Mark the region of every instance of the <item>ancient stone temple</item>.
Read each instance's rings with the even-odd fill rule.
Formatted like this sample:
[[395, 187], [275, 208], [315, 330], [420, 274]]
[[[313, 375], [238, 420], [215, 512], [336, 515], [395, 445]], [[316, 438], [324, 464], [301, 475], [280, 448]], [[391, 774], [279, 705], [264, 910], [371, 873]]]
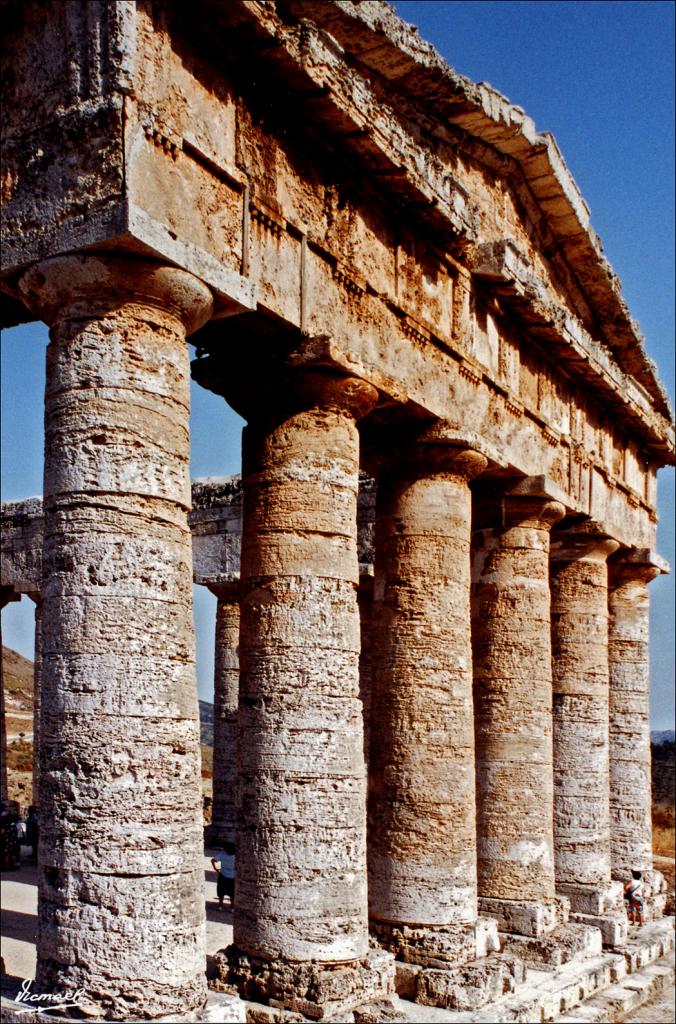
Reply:
[[[5, 326], [39, 318], [50, 326], [45, 403], [45, 482], [43, 504], [5, 508], [4, 597], [31, 596], [39, 612], [39, 782], [41, 829], [37, 983], [45, 990], [84, 988], [88, 1014], [113, 1020], [202, 1020], [206, 999], [199, 743], [191, 599], [193, 579], [217, 595], [214, 831], [238, 846], [234, 943], [218, 957], [210, 984], [249, 1000], [251, 1020], [397, 1020], [393, 994], [462, 1012], [519, 991], [528, 965], [594, 962], [572, 1000], [619, 976], [628, 931], [621, 886], [632, 868], [644, 871], [647, 917], [662, 916], [665, 884], [652, 865], [649, 768], [648, 581], [668, 568], [655, 552], [656, 471], [675, 459], [669, 403], [555, 141], [501, 95], [458, 75], [380, 0], [195, 0], [5, 3], [2, 312]], [[241, 482], [189, 484], [189, 373], [245, 417]], [[550, 994], [531, 1013], [498, 1019], [551, 1019], [567, 1002]], [[191, 370], [186, 337], [198, 348]]]

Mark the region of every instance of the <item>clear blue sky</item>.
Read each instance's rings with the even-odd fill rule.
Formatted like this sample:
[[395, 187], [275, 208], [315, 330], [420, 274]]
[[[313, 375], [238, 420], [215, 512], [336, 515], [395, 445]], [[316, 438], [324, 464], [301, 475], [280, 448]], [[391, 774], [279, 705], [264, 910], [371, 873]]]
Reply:
[[[488, 82], [526, 110], [540, 130], [552, 130], [592, 212], [592, 222], [620, 279], [631, 309], [646, 336], [647, 349], [674, 399], [674, 4], [670, 2], [605, 2], [538, 2], [413, 0], [394, 4], [400, 16], [419, 26], [422, 36], [432, 42], [451, 65], [474, 80]], [[42, 492], [42, 402], [46, 329], [39, 324], [7, 330], [2, 338], [2, 497], [8, 500]], [[192, 439], [192, 476], [238, 473], [241, 420], [217, 397], [193, 386]], [[674, 576], [651, 583], [652, 625], [653, 728], [672, 728], [674, 712]], [[196, 588], [199, 694], [211, 700], [212, 688], [214, 598], [201, 588]], [[3, 642], [32, 657], [32, 608], [26, 600], [3, 611]], [[659, 487], [660, 522], [658, 548], [665, 557], [674, 562], [674, 473], [662, 470]]]

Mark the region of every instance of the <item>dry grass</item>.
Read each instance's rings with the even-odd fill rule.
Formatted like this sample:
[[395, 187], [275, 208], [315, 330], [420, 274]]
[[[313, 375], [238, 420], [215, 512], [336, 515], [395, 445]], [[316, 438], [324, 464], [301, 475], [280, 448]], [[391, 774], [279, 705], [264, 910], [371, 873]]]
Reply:
[[33, 746], [32, 742], [24, 739], [16, 739], [8, 744], [7, 751], [7, 764], [8, 768], [20, 772], [32, 772], [33, 754]]
[[213, 775], [213, 748], [203, 745], [201, 747], [201, 762], [202, 766], [201, 773], [203, 779], [211, 779]]
[[669, 804], [654, 805], [652, 814], [653, 828], [653, 851], [656, 855], [673, 858], [675, 854], [675, 831], [676, 819], [674, 806]]

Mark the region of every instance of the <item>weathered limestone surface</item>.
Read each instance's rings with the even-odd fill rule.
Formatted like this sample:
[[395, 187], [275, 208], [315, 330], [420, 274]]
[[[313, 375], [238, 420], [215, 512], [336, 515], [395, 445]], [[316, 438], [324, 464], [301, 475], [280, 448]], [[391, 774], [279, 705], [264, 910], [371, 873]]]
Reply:
[[229, 587], [235, 579], [239, 577], [240, 559], [242, 506], [241, 477], [231, 477], [196, 479], [192, 481], [192, 508], [188, 517], [192, 539], [193, 580], [196, 584], [211, 587], [223, 585]]
[[375, 390], [357, 380], [311, 373], [289, 378], [257, 408], [249, 411], [243, 451], [244, 508], [241, 577], [238, 864], [234, 942], [244, 954], [273, 963], [288, 961], [336, 963], [359, 961], [367, 951], [365, 784], [361, 706], [358, 699], [359, 620], [356, 591], [358, 580], [356, 523], [359, 447], [355, 423], [375, 402]]
[[213, 793], [212, 814], [213, 842], [234, 842], [236, 825], [236, 756], [237, 718], [239, 691], [239, 580], [229, 585], [224, 585], [213, 588], [218, 600], [216, 614], [215, 637], [214, 691]]
[[43, 501], [41, 497], [31, 497], [17, 502], [2, 502], [0, 521], [2, 543], [0, 547], [0, 588], [20, 594], [39, 594], [41, 589], [44, 522], [43, 513]]
[[632, 870], [650, 871], [652, 867], [651, 768], [649, 716], [649, 608], [648, 583], [659, 574], [659, 568], [646, 561], [619, 558], [609, 565], [610, 765], [610, 807], [612, 875], [619, 880], [626, 880]]
[[[596, 629], [601, 618], [601, 576], [586, 557], [555, 563], [556, 601], [559, 897], [554, 884], [549, 529], [563, 515], [588, 518], [624, 549], [654, 544], [657, 469], [675, 458], [671, 409], [555, 142], [501, 95], [458, 75], [380, 0], [242, 0], [43, 4], [3, 3], [3, 232], [0, 316], [9, 324], [40, 315], [50, 324], [43, 583], [33, 554], [9, 579], [11, 594], [31, 593], [43, 599], [41, 982], [88, 985], [92, 1008], [119, 1017], [200, 1015], [204, 996], [199, 870], [198, 740], [190, 614], [190, 578], [221, 593], [239, 572], [239, 509], [236, 485], [221, 508], [207, 482], [193, 514], [193, 565], [188, 528], [186, 332], [198, 329], [194, 378], [237, 382], [219, 388], [248, 418], [244, 474], [236, 946], [224, 960], [228, 984], [317, 1017], [343, 1012], [389, 989], [392, 954], [367, 950], [364, 755], [359, 696], [387, 704], [383, 730], [373, 714], [373, 912], [403, 955], [459, 958], [448, 928], [466, 928], [474, 953], [489, 943], [474, 904], [469, 668], [465, 563], [470, 515], [467, 481], [436, 473], [384, 488], [375, 652], [360, 641], [356, 589], [362, 577], [362, 634], [369, 632], [365, 556], [357, 532], [358, 418], [365, 436], [395, 437], [424, 422], [451, 443], [486, 455], [495, 499], [476, 516], [474, 632], [479, 905], [504, 928], [536, 940], [566, 917], [565, 886], [610, 935], [597, 889], [608, 877], [601, 635], [585, 648], [570, 626]], [[645, 575], [617, 572], [610, 592], [610, 814], [614, 873], [650, 864]], [[427, 999], [465, 1001], [467, 988], [511, 985], [508, 965], [420, 976]], [[230, 729], [236, 683], [234, 614], [219, 611], [219, 728]], [[583, 792], [594, 817], [575, 817], [569, 803]], [[563, 763], [576, 766], [578, 792], [564, 775]], [[505, 481], [527, 480], [506, 495]]]
[[537, 935], [558, 923], [555, 897], [553, 848], [552, 717], [549, 563], [549, 532], [565, 513], [561, 505], [542, 496], [485, 497], [476, 519], [473, 619], [475, 720], [477, 776], [478, 886], [480, 905], [488, 913], [502, 914], [504, 905], [503, 930]]
[[[5, 110], [3, 287], [9, 323], [31, 314], [16, 300], [16, 278], [28, 264], [54, 252], [114, 246], [174, 263], [206, 281], [218, 297], [220, 347], [252, 315], [300, 333], [327, 364], [362, 377], [399, 405], [462, 426], [469, 408], [474, 429], [499, 448], [518, 473], [552, 477], [569, 511], [592, 516], [625, 545], [654, 543], [655, 470], [674, 455], [669, 406], [590, 223], [589, 212], [552, 138], [496, 91], [458, 75], [385, 5], [326, 2], [195, 2], [189, 13], [180, 3], [83, 4], [75, 1], [44, 10], [34, 2], [11, 6], [4, 45], [10, 73], [3, 80]], [[250, 76], [250, 52], [257, 53], [257, 76]]]
[[608, 733], [608, 597], [606, 560], [620, 546], [612, 539], [594, 532], [594, 523], [552, 534], [551, 558], [554, 782], [554, 836], [557, 889], [570, 897], [572, 910], [587, 911], [587, 905], [578, 907], [576, 897], [592, 890], [602, 893], [610, 881], [610, 835]]
[[172, 1013], [186, 1020], [204, 1004], [204, 912], [201, 894], [201, 806], [199, 782], [199, 733], [194, 673], [194, 643], [191, 616], [191, 560], [187, 513], [190, 501], [188, 466], [188, 354], [184, 336], [211, 315], [212, 299], [206, 286], [181, 270], [111, 256], [53, 258], [31, 269], [20, 282], [25, 301], [50, 324], [46, 395], [45, 516], [42, 653], [40, 882], [37, 984], [45, 991], [83, 987], [93, 1010], [113, 1019], [145, 1019]]
[[380, 942], [402, 954], [401, 924], [429, 930], [426, 945], [417, 934], [406, 959], [414, 959], [412, 950], [441, 959], [475, 959], [474, 926], [477, 918], [471, 632], [470, 627], [470, 549], [471, 497], [468, 482], [485, 468], [488, 460], [472, 450], [422, 444], [398, 448], [393, 460], [384, 455], [377, 489], [369, 783], [369, 912]]
[[360, 621], [359, 687], [359, 695], [363, 711], [364, 745], [364, 757], [366, 766], [368, 771], [370, 753], [371, 707], [373, 648], [373, 574], [360, 575], [360, 581], [358, 589], [358, 602]]

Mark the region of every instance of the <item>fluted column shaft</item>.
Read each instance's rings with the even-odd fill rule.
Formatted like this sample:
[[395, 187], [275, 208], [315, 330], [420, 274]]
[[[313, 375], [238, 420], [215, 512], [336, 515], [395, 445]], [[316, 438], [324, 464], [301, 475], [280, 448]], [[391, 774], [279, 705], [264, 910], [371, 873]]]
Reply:
[[236, 753], [239, 688], [239, 582], [227, 586], [211, 588], [218, 598], [215, 628], [214, 701], [213, 768], [212, 824], [215, 840], [219, 842], [234, 842], [236, 822]]
[[239, 801], [234, 939], [239, 950], [268, 960], [331, 963], [353, 961], [365, 955], [368, 945], [366, 891], [365, 797], [362, 712], [359, 697], [359, 633], [356, 510], [360, 445], [355, 422], [376, 400], [376, 390], [359, 380], [306, 371], [281, 382], [275, 393], [249, 414], [243, 442], [243, 519], [241, 575], [239, 750]]
[[93, 1013], [131, 1021], [175, 1014], [174, 1019], [195, 1019], [206, 999], [199, 734], [194, 665], [191, 545], [187, 517], [190, 501], [189, 456], [189, 367], [185, 335], [210, 317], [212, 296], [202, 283], [183, 271], [127, 257], [82, 255], [49, 259], [27, 271], [20, 284], [26, 303], [50, 324], [45, 405], [45, 444], [41, 744], [41, 794], [37, 988], [45, 992], [84, 989]]
[[[550, 529], [564, 514], [563, 506], [543, 498], [518, 496], [483, 501], [478, 510], [478, 525], [483, 528], [475, 537], [473, 614], [479, 895], [487, 900], [536, 902], [547, 906], [554, 898], [552, 740], [552, 689], [550, 619], [549, 558]], [[503, 919], [503, 927], [536, 932], [557, 922], [543, 915], [526, 924]]]
[[632, 870], [652, 870], [651, 769], [649, 704], [650, 690], [649, 659], [649, 605], [648, 584], [660, 571], [654, 566], [621, 561], [610, 562], [609, 595], [610, 744], [610, 802], [612, 875], [619, 880], [626, 880]]
[[485, 468], [486, 458], [469, 450], [424, 445], [399, 451], [396, 461], [386, 462], [379, 478], [377, 495], [371, 714], [372, 722], [369, 774], [369, 910], [372, 921], [396, 925], [441, 926], [474, 924], [477, 916], [471, 630], [470, 625], [470, 552], [471, 498], [468, 481]]
[[610, 838], [608, 732], [609, 728], [608, 611], [607, 558], [619, 547], [618, 543], [605, 536], [594, 534], [592, 526], [582, 526], [552, 535], [551, 566], [552, 628], [554, 789], [554, 841], [557, 890], [570, 897], [572, 910], [588, 911], [588, 900], [579, 901], [581, 890], [592, 889], [599, 893], [607, 890], [610, 880]]

